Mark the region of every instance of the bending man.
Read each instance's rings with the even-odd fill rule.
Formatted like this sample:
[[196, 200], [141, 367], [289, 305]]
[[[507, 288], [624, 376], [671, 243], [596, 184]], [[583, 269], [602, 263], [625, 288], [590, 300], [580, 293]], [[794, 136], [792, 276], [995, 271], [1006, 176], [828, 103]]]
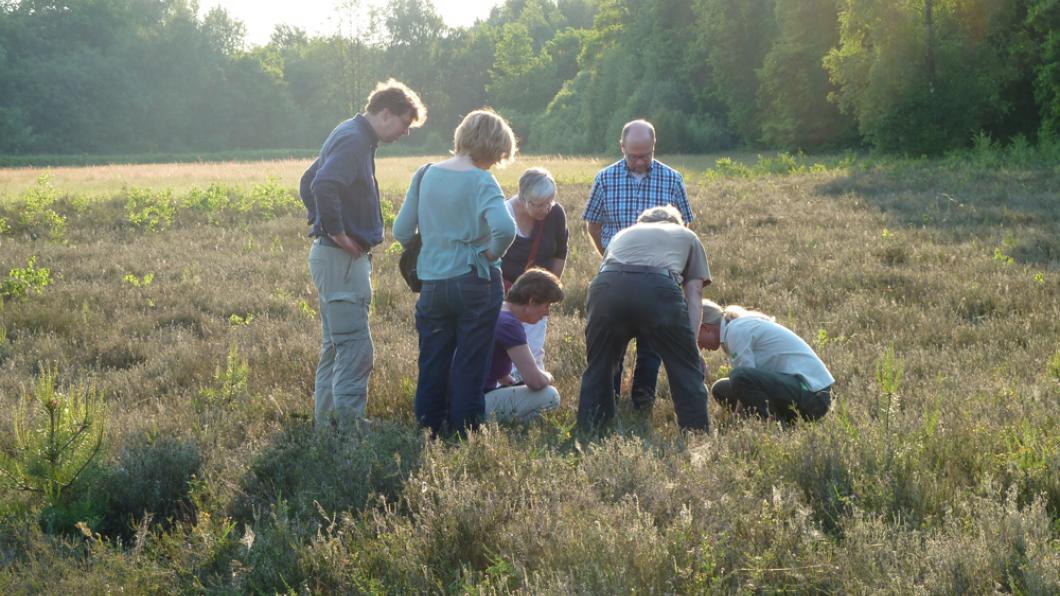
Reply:
[[646, 209], [634, 225], [619, 232], [610, 242], [600, 271], [591, 284], [587, 300], [588, 317], [586, 339], [588, 365], [582, 377], [578, 414], [578, 426], [588, 429], [606, 424], [613, 417], [615, 409], [615, 391], [612, 379], [632, 337], [646, 338], [659, 354], [666, 368], [678, 423], [682, 429], [708, 430], [707, 395], [694, 330], [699, 330], [702, 312], [699, 306], [703, 285], [711, 280], [704, 248], [695, 233], [683, 226], [680, 212], [671, 205]]
[[698, 336], [698, 346], [710, 350], [724, 349], [732, 365], [729, 377], [715, 381], [710, 391], [716, 401], [736, 411], [787, 422], [800, 417], [811, 420], [819, 419], [828, 412], [831, 402], [831, 389], [834, 379], [821, 360], [807, 343], [789, 329], [775, 322], [773, 317], [735, 305], [723, 308], [710, 300], [702, 299], [703, 318]]

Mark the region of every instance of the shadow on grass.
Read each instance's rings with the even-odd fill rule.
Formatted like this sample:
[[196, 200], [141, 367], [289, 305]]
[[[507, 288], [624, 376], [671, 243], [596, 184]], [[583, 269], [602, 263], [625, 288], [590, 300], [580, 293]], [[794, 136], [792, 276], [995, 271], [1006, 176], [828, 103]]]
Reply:
[[854, 196], [892, 216], [902, 225], [937, 229], [959, 240], [976, 237], [990, 238], [1000, 235], [997, 257], [1025, 264], [1060, 268], [1060, 176], [1046, 168], [991, 169], [967, 165], [935, 165], [901, 164], [851, 171], [848, 175], [832, 179], [818, 186], [817, 191], [824, 196]]

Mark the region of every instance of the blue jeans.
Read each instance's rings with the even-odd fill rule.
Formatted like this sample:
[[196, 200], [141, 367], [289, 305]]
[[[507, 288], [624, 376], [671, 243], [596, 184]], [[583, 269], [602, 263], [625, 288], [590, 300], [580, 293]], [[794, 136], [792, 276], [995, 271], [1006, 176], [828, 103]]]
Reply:
[[491, 269], [491, 280], [480, 279], [474, 271], [457, 277], [443, 280], [425, 280], [416, 307], [416, 326], [419, 337], [419, 377], [414, 402], [416, 419], [421, 427], [430, 428], [435, 435], [476, 428], [485, 415], [484, 384], [492, 359], [495, 330], [503, 297], [501, 275], [499, 269]]
[[609, 422], [615, 413], [614, 373], [632, 337], [644, 337], [661, 357], [667, 372], [678, 425], [683, 429], [708, 430], [707, 394], [695, 337], [690, 326], [684, 295], [677, 283], [669, 277], [652, 273], [601, 272], [594, 279], [588, 292], [586, 337], [587, 367], [582, 377], [577, 418], [579, 427], [586, 429], [597, 428]]

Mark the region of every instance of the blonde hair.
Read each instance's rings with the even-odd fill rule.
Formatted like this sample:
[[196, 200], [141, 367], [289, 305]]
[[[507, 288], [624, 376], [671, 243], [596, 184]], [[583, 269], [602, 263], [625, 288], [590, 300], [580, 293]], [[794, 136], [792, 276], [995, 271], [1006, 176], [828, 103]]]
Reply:
[[702, 324], [707, 325], [719, 324], [722, 320], [729, 322], [735, 319], [745, 317], [759, 318], [775, 322], [775, 318], [759, 311], [749, 310], [739, 305], [730, 305], [726, 307], [722, 307], [715, 302], [708, 299], [702, 299], [702, 306], [703, 313], [702, 320]]
[[419, 96], [406, 85], [390, 77], [387, 81], [378, 83], [368, 99], [364, 111], [376, 115], [386, 108], [393, 116], [401, 116], [405, 114], [411, 114], [412, 118], [409, 128], [418, 128], [426, 122], [427, 116], [427, 110]]
[[453, 154], [466, 154], [477, 164], [499, 165], [503, 167], [513, 160], [517, 152], [517, 143], [516, 138], [509, 125], [500, 115], [487, 107], [468, 113], [454, 132], [454, 145]]

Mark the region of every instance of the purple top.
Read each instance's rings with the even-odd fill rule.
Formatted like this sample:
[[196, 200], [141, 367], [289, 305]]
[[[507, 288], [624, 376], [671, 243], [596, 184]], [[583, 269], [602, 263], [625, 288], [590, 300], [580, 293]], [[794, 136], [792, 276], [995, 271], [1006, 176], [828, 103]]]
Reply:
[[487, 374], [484, 391], [488, 392], [496, 388], [498, 380], [508, 375], [512, 367], [512, 362], [507, 352], [510, 348], [529, 343], [521, 322], [510, 311], [502, 310], [496, 326], [494, 348], [491, 367]]

